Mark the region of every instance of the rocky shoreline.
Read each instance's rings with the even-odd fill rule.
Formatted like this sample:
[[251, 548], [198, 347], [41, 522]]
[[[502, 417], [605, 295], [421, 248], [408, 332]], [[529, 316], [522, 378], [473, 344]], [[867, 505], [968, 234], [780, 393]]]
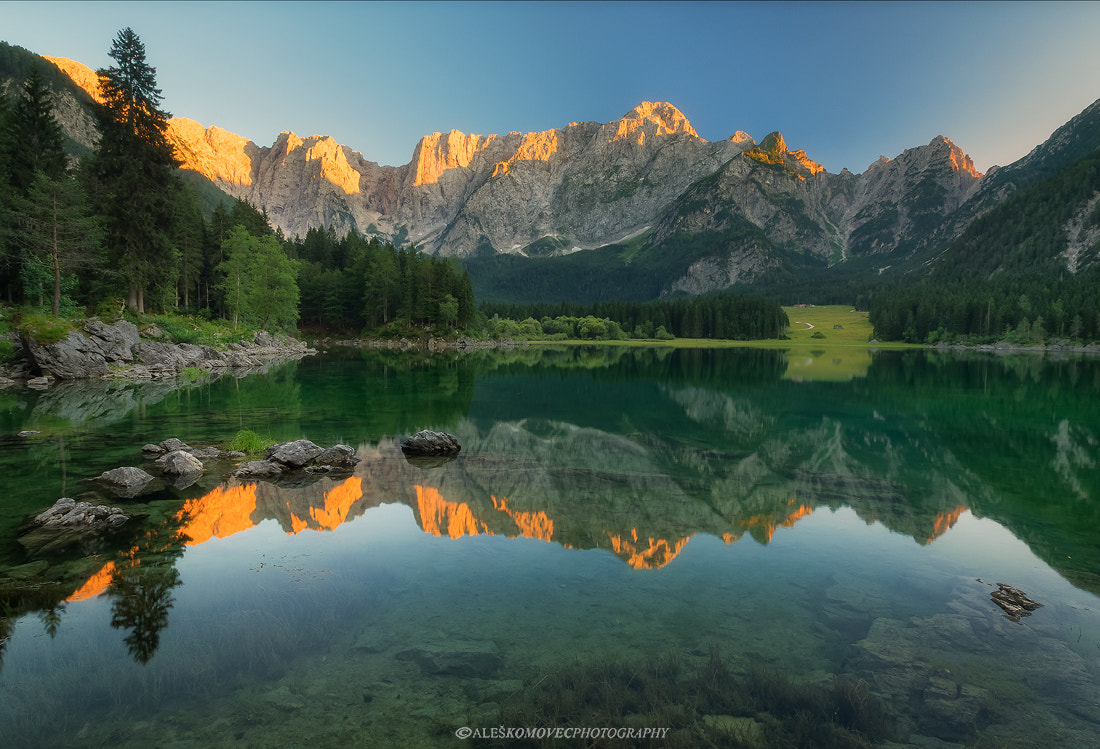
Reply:
[[1078, 345], [1056, 339], [1055, 341], [1047, 344], [1030, 345], [1014, 344], [1004, 342], [971, 345], [942, 343], [926, 346], [928, 350], [943, 351], [973, 351], [991, 353], [998, 355], [1033, 354], [1048, 356], [1054, 359], [1061, 359], [1073, 356], [1100, 356], [1100, 344]]
[[0, 371], [0, 388], [20, 383], [33, 387], [48, 387], [55, 381], [110, 379], [143, 380], [178, 377], [185, 369], [192, 368], [206, 372], [259, 367], [276, 362], [297, 359], [317, 352], [302, 342], [284, 335], [257, 331], [251, 340], [228, 344], [224, 351], [211, 346], [182, 343], [171, 343], [142, 336], [136, 325], [124, 320], [109, 324], [92, 317], [59, 341], [44, 345], [25, 335], [16, 341], [16, 363]]

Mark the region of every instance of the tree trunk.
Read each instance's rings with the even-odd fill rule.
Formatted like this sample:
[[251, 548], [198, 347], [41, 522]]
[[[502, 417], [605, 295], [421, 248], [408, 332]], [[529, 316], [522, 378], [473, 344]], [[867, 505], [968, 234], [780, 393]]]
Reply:
[[59, 317], [60, 284], [60, 274], [59, 253], [57, 229], [57, 199], [55, 192], [53, 203], [53, 243], [54, 287], [52, 313], [54, 317]]
[[127, 306], [132, 312], [138, 312], [138, 303], [137, 288], [135, 283], [131, 281], [129, 288], [129, 292]]

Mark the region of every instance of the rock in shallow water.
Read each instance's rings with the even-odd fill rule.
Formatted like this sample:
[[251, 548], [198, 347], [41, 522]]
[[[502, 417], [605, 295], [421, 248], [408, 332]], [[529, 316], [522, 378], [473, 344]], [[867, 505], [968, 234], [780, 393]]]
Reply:
[[402, 444], [402, 451], [408, 455], [454, 455], [460, 451], [461, 447], [456, 437], [447, 433], [428, 430], [422, 430], [405, 440]]
[[157, 465], [161, 467], [164, 474], [170, 476], [181, 476], [202, 473], [204, 469], [201, 460], [190, 453], [183, 450], [174, 450], [156, 461]]
[[301, 468], [323, 453], [324, 449], [306, 439], [301, 439], [297, 441], [277, 444], [268, 449], [265, 455], [265, 459], [283, 464], [292, 468]]
[[36, 516], [34, 523], [43, 528], [61, 528], [78, 526], [92, 530], [119, 527], [129, 519], [120, 508], [102, 505], [94, 506], [86, 502], [77, 502], [71, 498], [60, 498], [52, 507]]
[[153, 476], [141, 469], [132, 467], [122, 467], [103, 472], [98, 478], [108, 489], [118, 496], [129, 498], [136, 496], [148, 483], [154, 480]]

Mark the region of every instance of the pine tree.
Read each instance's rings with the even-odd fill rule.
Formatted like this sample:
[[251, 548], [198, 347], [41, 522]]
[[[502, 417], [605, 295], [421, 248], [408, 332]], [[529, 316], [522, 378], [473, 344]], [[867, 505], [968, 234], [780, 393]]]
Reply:
[[174, 211], [173, 203], [180, 188], [176, 160], [166, 134], [169, 114], [160, 109], [161, 93], [155, 82], [155, 69], [146, 63], [145, 46], [128, 26], [117, 34], [109, 54], [116, 62], [115, 66], [97, 71], [104, 103], [97, 111], [101, 136], [90, 171], [94, 199], [101, 214], [105, 217], [108, 242], [115, 268], [122, 273], [128, 285], [130, 309], [143, 314], [145, 288], [159, 277], [165, 276], [174, 259], [170, 240]]
[[15, 99], [10, 116], [9, 153], [10, 182], [18, 195], [26, 196], [38, 172], [42, 172], [51, 179], [59, 177], [66, 169], [67, 163], [62, 130], [54, 115], [51, 94], [36, 66], [23, 83], [20, 96]]
[[41, 297], [45, 295], [44, 282], [52, 278], [52, 315], [59, 316], [63, 278], [77, 269], [96, 267], [101, 263], [101, 234], [97, 219], [90, 215], [83, 189], [74, 177], [64, 174], [54, 179], [39, 170], [29, 189], [27, 198], [17, 200], [15, 212], [20, 247], [25, 251], [24, 274], [24, 293]]

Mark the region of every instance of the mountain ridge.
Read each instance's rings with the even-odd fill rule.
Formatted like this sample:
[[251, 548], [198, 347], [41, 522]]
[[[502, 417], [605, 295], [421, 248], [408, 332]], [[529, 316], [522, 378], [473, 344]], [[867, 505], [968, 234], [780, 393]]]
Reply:
[[[850, 255], [853, 234], [859, 251], [891, 249], [906, 232], [905, 215], [868, 238], [858, 234], [883, 212], [865, 209], [870, 197], [883, 193], [861, 183], [887, 184], [894, 193], [922, 147], [871, 164], [864, 173], [831, 175], [802, 150], [791, 150], [777, 130], [758, 143], [742, 130], [712, 144], [698, 136], [688, 119], [670, 102], [644, 102], [610, 123], [575, 122], [542, 132], [497, 134], [433, 133], [420, 138], [407, 165], [383, 167], [327, 136], [302, 137], [284, 130], [268, 148], [215, 126], [205, 126], [182, 117], [170, 120], [169, 135], [185, 168], [203, 175], [229, 195], [261, 207], [287, 236], [300, 236], [315, 228], [406, 237], [431, 253], [467, 256], [486, 251], [522, 254], [562, 254], [609, 245], [648, 230], [693, 182], [727, 167], [731, 159], [742, 154], [763, 165], [781, 166], [800, 181], [820, 179], [838, 183], [814, 188], [800, 198], [809, 200], [817, 230], [797, 232], [788, 225], [777, 228], [778, 245], [813, 235], [813, 255], [842, 262]], [[940, 166], [975, 180], [981, 179], [968, 156], [942, 135], [929, 144], [947, 144], [948, 152]], [[50, 59], [94, 98], [97, 80], [91, 70], [66, 58]], [[947, 190], [946, 201], [956, 208], [972, 185], [962, 183]], [[767, 234], [774, 212], [758, 211], [745, 216]], [[850, 191], [852, 200], [836, 202], [833, 195]], [[764, 188], [763, 202], [775, 197]], [[892, 205], [903, 200], [892, 194]]]
[[[963, 149], [941, 134], [892, 158], [881, 157], [862, 172], [829, 173], [803, 150], [792, 149], [778, 130], [757, 141], [742, 131], [718, 141], [703, 140], [680, 110], [668, 102], [642, 102], [611, 123], [577, 122], [538, 132], [497, 134], [433, 133], [420, 138], [407, 165], [383, 166], [327, 136], [281, 132], [270, 146], [180, 116], [169, 121], [169, 135], [186, 170], [226, 194], [259, 207], [288, 238], [321, 229], [340, 235], [350, 231], [416, 245], [428, 253], [461, 257], [471, 271], [479, 298], [507, 301], [526, 299], [520, 289], [567, 292], [567, 286], [600, 289], [598, 298], [649, 298], [799, 281], [824, 283], [833, 268], [849, 277], [924, 272], [981, 217], [1019, 191], [1100, 148], [1100, 100], [1077, 115], [1019, 161], [981, 174]], [[82, 96], [95, 97], [95, 72], [66, 58], [48, 58], [84, 93], [59, 96], [66, 132], [85, 149], [93, 147], [94, 123]], [[1093, 263], [1095, 196], [1086, 195], [1059, 228], [1070, 243], [1060, 262], [1071, 275]], [[554, 273], [557, 285], [531, 282], [531, 275]], [[503, 296], [481, 295], [490, 286]]]

